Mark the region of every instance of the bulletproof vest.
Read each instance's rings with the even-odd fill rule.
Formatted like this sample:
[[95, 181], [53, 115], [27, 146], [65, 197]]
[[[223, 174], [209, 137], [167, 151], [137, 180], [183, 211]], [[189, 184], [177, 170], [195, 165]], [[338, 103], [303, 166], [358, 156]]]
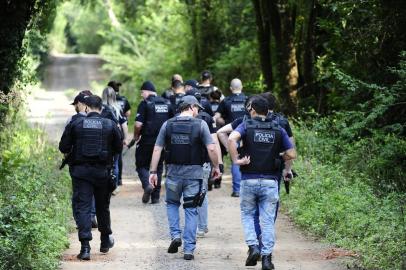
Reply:
[[117, 95], [116, 98], [116, 100], [120, 107], [123, 112], [124, 112], [126, 101], [127, 101], [125, 97], [123, 96]]
[[287, 125], [288, 125], [288, 121], [285, 116], [282, 115], [282, 114], [271, 112], [273, 113], [268, 113], [267, 118], [268, 119], [276, 125], [277, 126], [286, 129]]
[[90, 117], [84, 117], [74, 122], [72, 128], [74, 136], [76, 139], [73, 149], [73, 157], [72, 164], [83, 164], [87, 163], [92, 164], [110, 165], [112, 161], [112, 157], [111, 140], [113, 132], [114, 124], [111, 120], [103, 118], [99, 116], [94, 116]]
[[78, 119], [79, 119], [83, 117], [86, 117], [86, 115], [79, 113], [76, 114], [72, 116], [70, 121], [69, 124], [75, 123], [74, 122]]
[[229, 123], [240, 117], [242, 117], [246, 114], [245, 103], [245, 102], [247, 98], [245, 95], [241, 94], [239, 95], [234, 95], [229, 97], [227, 109], [228, 109], [228, 114], [230, 118], [231, 119], [227, 119], [228, 124]]
[[104, 118], [112, 120], [114, 123], [118, 124], [119, 122], [119, 120], [115, 115], [112, 110], [109, 106], [103, 104], [102, 107], [101, 117]]
[[210, 85], [211, 86], [198, 86], [197, 88], [202, 97], [208, 98], [210, 94], [210, 93], [214, 91], [214, 86]]
[[192, 118], [183, 118], [176, 117], [167, 121], [166, 132], [165, 160], [167, 164], [190, 165], [201, 165], [205, 162], [204, 157], [204, 146], [200, 136], [201, 128], [201, 121], [203, 120]]
[[147, 105], [146, 119], [141, 131], [141, 143], [148, 144], [155, 144], [156, 138], [158, 136], [160, 129], [164, 122], [168, 120], [170, 115], [170, 105], [168, 101], [161, 97], [157, 96], [149, 96], [145, 101]]
[[241, 149], [241, 156], [250, 156], [250, 164], [241, 166], [240, 168], [242, 172], [251, 173], [272, 174], [276, 174], [280, 171], [281, 162], [279, 156], [280, 151], [282, 147], [282, 134], [280, 128], [276, 127], [273, 123], [267, 120], [263, 121], [256, 118], [254, 119], [246, 119], [244, 123], [246, 127], [246, 134], [243, 138], [243, 145]]
[[219, 104], [218, 102], [211, 102], [210, 105], [211, 103], [211, 108], [214, 113], [217, 111]]
[[178, 107], [181, 102], [182, 97], [186, 95], [182, 93], [183, 94], [175, 94], [171, 96], [170, 97], [169, 99], [173, 109], [174, 113], [177, 113], [178, 111]]

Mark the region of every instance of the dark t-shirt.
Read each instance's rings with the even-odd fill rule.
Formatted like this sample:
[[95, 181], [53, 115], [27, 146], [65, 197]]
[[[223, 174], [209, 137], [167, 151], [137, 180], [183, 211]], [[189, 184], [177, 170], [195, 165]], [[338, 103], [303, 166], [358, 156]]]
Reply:
[[233, 94], [227, 97], [222, 101], [220, 103], [217, 109], [217, 113], [221, 114], [222, 118], [225, 120], [226, 124], [230, 123], [235, 120], [233, 117], [231, 110], [232, 103], [231, 99], [234, 97], [239, 96], [246, 96], [242, 93], [238, 94]]

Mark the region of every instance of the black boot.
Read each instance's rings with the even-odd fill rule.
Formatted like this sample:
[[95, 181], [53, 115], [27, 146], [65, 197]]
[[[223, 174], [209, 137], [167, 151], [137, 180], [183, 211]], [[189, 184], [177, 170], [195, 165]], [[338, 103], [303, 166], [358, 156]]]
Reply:
[[111, 235], [107, 235], [107, 236], [104, 235], [102, 236], [101, 237], [100, 252], [105, 253], [107, 253], [111, 247], [112, 248], [114, 245], [114, 239]]
[[268, 254], [270, 255], [266, 255], [262, 256], [262, 270], [270, 270], [275, 269], [274, 266], [272, 262], [272, 254]]
[[78, 259], [81, 260], [90, 260], [90, 246], [89, 241], [81, 241], [81, 248], [80, 252], [77, 256]]
[[258, 246], [256, 245], [253, 245], [249, 246], [249, 248], [248, 255], [245, 266], [255, 266], [257, 263], [257, 261], [260, 256], [260, 251]]

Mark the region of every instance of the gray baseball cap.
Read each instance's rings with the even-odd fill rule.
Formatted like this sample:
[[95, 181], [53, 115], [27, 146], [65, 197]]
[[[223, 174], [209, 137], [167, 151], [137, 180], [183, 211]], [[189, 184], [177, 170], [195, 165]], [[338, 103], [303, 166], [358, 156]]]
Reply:
[[195, 96], [190, 95], [186, 95], [184, 96], [183, 96], [179, 105], [180, 108], [191, 105], [193, 106], [194, 105], [198, 106], [199, 108], [203, 110], [204, 109], [200, 104], [196, 98]]

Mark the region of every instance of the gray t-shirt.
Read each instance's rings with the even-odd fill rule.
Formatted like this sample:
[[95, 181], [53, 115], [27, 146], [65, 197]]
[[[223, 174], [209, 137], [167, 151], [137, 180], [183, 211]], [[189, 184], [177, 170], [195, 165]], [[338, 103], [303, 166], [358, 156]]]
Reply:
[[[184, 165], [168, 164], [167, 170], [167, 176], [172, 178], [193, 179], [203, 179], [203, 167], [200, 165]], [[201, 129], [200, 136], [204, 145], [215, 144], [212, 138], [207, 124], [205, 121], [201, 121]], [[159, 146], [164, 147], [165, 145], [166, 130], [167, 122], [165, 122], [162, 126], [158, 135], [155, 145]], [[186, 116], [177, 116], [177, 118], [182, 119], [187, 119], [192, 117]]]

